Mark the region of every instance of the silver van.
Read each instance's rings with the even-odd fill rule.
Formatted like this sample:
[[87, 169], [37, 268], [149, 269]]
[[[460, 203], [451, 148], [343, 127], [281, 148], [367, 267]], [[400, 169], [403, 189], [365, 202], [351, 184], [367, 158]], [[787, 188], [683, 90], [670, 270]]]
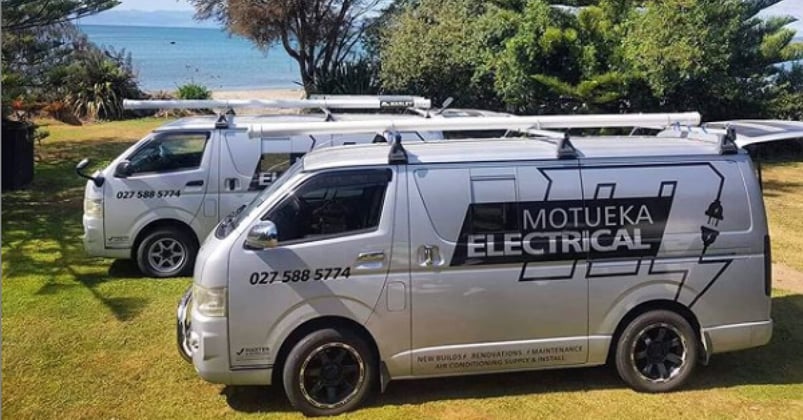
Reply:
[[[282, 384], [292, 405], [307, 415], [331, 415], [353, 409], [392, 380], [553, 368], [594, 366], [612, 361], [625, 383], [642, 392], [662, 392], [677, 389], [713, 354], [764, 345], [771, 339], [770, 245], [761, 191], [750, 157], [735, 145], [732, 131], [714, 141], [675, 137], [604, 136], [571, 138], [543, 133], [526, 137], [405, 144], [390, 132], [391, 144], [354, 145], [315, 150], [301, 159], [235, 217], [222, 221], [200, 249], [192, 286], [179, 305], [177, 327], [180, 352], [206, 381], [227, 384]], [[584, 116], [536, 126], [542, 128], [626, 125], [620, 116]], [[484, 123], [469, 118], [459, 121], [430, 121], [422, 128], [450, 130]], [[406, 127], [403, 122], [393, 121], [375, 128]], [[516, 122], [546, 121], [535, 117], [514, 117]], [[490, 129], [504, 126], [503, 121], [485, 120]], [[270, 130], [295, 130], [286, 124]], [[342, 130], [359, 129], [345, 122]]]
[[[127, 107], [132, 109], [165, 108], [171, 109], [268, 106], [291, 108], [322, 108], [323, 112], [292, 115], [284, 114], [236, 117], [231, 115], [186, 117], [161, 126], [118, 156], [103, 169], [92, 175], [82, 174], [89, 160], [82, 161], [76, 168], [79, 174], [89, 179], [85, 189], [83, 222], [85, 251], [90, 255], [135, 260], [143, 273], [153, 277], [167, 277], [191, 274], [199, 244], [222, 218], [248, 203], [261, 190], [276, 180], [295, 159], [314, 148], [335, 145], [369, 143], [377, 139], [372, 131], [329, 135], [325, 133], [269, 136], [250, 140], [246, 128], [254, 124], [299, 123], [385, 119], [388, 114], [334, 114], [331, 109], [411, 109], [417, 114], [394, 116], [398, 119], [414, 120], [460, 116], [460, 110], [429, 110], [429, 101], [419, 97], [379, 96], [280, 101], [126, 101]], [[441, 131], [412, 130], [401, 132], [406, 142], [444, 139]], [[490, 116], [503, 115], [485, 111], [475, 111]]]

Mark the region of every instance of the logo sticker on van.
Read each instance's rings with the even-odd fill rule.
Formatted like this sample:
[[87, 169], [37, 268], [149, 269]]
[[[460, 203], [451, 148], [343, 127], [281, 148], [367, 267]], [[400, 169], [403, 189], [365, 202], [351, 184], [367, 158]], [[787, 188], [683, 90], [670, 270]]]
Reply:
[[675, 182], [662, 182], [658, 196], [650, 197], [606, 198], [600, 199], [486, 203], [473, 203], [469, 205], [460, 233], [451, 265], [499, 264], [527, 261], [550, 261], [573, 260], [585, 258], [634, 258], [656, 256], [659, 249], [674, 197]]

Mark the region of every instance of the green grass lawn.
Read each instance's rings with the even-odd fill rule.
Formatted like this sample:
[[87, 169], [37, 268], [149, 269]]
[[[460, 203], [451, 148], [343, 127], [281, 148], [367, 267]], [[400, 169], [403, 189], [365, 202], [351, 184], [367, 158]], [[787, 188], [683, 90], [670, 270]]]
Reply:
[[[131, 262], [85, 257], [81, 242], [81, 208], [84, 181], [73, 174], [73, 165], [84, 156], [106, 162], [164, 120], [145, 119], [74, 127], [49, 121], [50, 135], [37, 150], [36, 179], [30, 189], [2, 195], [2, 411], [9, 418], [136, 418], [301, 417], [289, 407], [280, 389], [267, 387], [229, 387], [206, 383], [176, 354], [174, 321], [176, 304], [190, 279], [157, 280], [140, 278]], [[802, 418], [803, 410], [803, 295], [775, 290], [773, 302], [774, 337], [770, 345], [743, 352], [715, 356], [710, 365], [699, 370], [685, 391], [658, 395], [639, 394], [627, 389], [610, 368], [562, 370], [430, 380], [395, 382], [372, 405], [349, 415], [356, 418], [443, 418], [454, 419], [558, 417], [563, 418], [633, 418], [637, 417], [686, 418]], [[803, 271], [803, 161], [765, 166], [765, 192], [771, 226], [775, 259]]]

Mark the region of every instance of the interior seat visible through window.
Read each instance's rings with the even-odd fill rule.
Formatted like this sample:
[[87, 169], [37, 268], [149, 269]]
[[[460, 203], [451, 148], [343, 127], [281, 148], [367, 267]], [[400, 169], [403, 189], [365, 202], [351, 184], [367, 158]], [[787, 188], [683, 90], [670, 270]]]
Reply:
[[322, 173], [315, 176], [304, 183], [264, 216], [262, 220], [270, 220], [276, 224], [280, 242], [303, 240], [369, 231], [378, 227], [385, 195], [391, 174], [389, 169], [369, 169]]

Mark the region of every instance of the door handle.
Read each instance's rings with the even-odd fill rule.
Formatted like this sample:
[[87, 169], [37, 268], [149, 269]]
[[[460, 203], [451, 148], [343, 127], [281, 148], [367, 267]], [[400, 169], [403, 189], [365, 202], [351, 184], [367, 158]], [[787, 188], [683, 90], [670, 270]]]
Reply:
[[423, 267], [430, 267], [436, 265], [440, 265], [442, 262], [439, 251], [438, 247], [434, 245], [423, 245], [418, 248], [418, 255], [419, 265]]
[[383, 251], [374, 251], [370, 252], [366, 252], [358, 254], [357, 261], [361, 263], [379, 262], [383, 262], [385, 258], [385, 255]]
[[229, 191], [233, 191], [237, 190], [239, 186], [239, 182], [238, 179], [234, 178], [226, 178], [225, 181], [225, 185], [227, 190]]
[[380, 269], [384, 266], [385, 260], [385, 255], [384, 251], [370, 251], [358, 254], [354, 268], [361, 270], [376, 270]]
[[195, 180], [187, 182], [185, 186], [189, 187], [198, 186], [202, 186], [204, 185], [204, 181], [202, 180]]

